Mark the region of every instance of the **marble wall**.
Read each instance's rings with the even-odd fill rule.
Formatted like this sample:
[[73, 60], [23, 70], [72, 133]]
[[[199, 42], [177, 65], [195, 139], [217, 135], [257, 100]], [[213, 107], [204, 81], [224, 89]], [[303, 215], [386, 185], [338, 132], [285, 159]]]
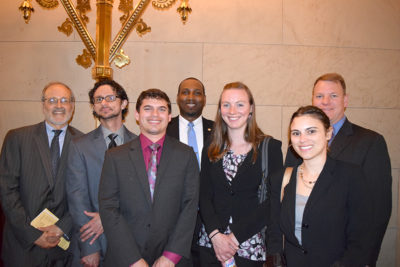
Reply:
[[[176, 11], [177, 5], [167, 11], [161, 11], [149, 6], [143, 18], [153, 31], [140, 38], [134, 31], [124, 46], [125, 53], [129, 55], [133, 62], [123, 69], [114, 68], [114, 78], [125, 87], [129, 95], [132, 111], [136, 99], [141, 90], [153, 87], [164, 89], [174, 102], [178, 83], [187, 76], [194, 76], [204, 81], [207, 94], [207, 105], [204, 112], [206, 117], [213, 118], [221, 89], [225, 83], [238, 80], [245, 82], [253, 92], [256, 99], [258, 120], [263, 130], [284, 142], [284, 152], [287, 146], [287, 128], [290, 115], [298, 106], [310, 104], [312, 84], [315, 78], [326, 72], [339, 72], [346, 78], [350, 98], [347, 116], [351, 121], [379, 132], [385, 136], [389, 149], [393, 171], [393, 212], [384, 242], [378, 266], [400, 266], [399, 202], [400, 150], [400, 139], [398, 135], [400, 120], [400, 0], [233, 0], [189, 0], [193, 10], [186, 25], [182, 25]], [[96, 125], [91, 114], [86, 94], [93, 84], [90, 68], [85, 70], [74, 62], [84, 47], [75, 31], [69, 38], [56, 29], [67, 17], [61, 5], [53, 10], [45, 10], [32, 0], [35, 10], [29, 24], [25, 24], [18, 9], [19, 1], [3, 0], [0, 12], [0, 75], [2, 82], [0, 93], [0, 144], [9, 129], [38, 122], [43, 118], [39, 101], [41, 89], [48, 81], [59, 80], [70, 85], [75, 92], [77, 100], [75, 114], [72, 124], [85, 132], [92, 130]], [[113, 37], [120, 27], [118, 5], [119, 1], [114, 1]], [[95, 12], [91, 11], [88, 31], [95, 37]], [[127, 118], [127, 126], [137, 132], [138, 128], [131, 113]], [[177, 106], [173, 104], [173, 115], [177, 114]], [[95, 9], [95, 0], [91, 0], [92, 8]]]

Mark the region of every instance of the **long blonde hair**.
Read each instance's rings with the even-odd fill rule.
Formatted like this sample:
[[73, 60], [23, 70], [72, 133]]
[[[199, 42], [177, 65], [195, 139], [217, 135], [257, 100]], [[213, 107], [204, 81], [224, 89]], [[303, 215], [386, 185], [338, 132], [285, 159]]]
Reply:
[[215, 162], [222, 158], [230, 147], [231, 143], [229, 139], [228, 132], [228, 128], [225, 122], [222, 118], [221, 111], [221, 100], [223, 92], [227, 90], [234, 89], [239, 89], [243, 90], [247, 93], [249, 100], [250, 105], [253, 107], [249, 117], [247, 120], [247, 123], [244, 135], [244, 140], [252, 144], [253, 154], [252, 161], [254, 164], [257, 158], [258, 146], [262, 141], [266, 135], [262, 131], [258, 126], [256, 122], [255, 102], [252, 94], [250, 90], [244, 83], [240, 82], [233, 82], [225, 85], [219, 99], [217, 113], [215, 119], [214, 127], [211, 136], [212, 136], [211, 143], [208, 150], [208, 156], [211, 161]]

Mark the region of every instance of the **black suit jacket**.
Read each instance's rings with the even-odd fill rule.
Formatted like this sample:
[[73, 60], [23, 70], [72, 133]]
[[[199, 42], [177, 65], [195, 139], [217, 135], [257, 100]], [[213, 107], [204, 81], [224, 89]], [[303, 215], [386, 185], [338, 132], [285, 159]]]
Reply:
[[[342, 127], [337, 134], [331, 144], [329, 154], [332, 158], [360, 165], [364, 172], [371, 202], [371, 215], [373, 228], [371, 229], [369, 242], [371, 245], [371, 250], [369, 260], [369, 264], [374, 264], [378, 259], [381, 244], [390, 218], [392, 206], [392, 198], [391, 185], [392, 181], [390, 160], [385, 140], [383, 136], [373, 131], [361, 127], [350, 122], [346, 119]], [[293, 149], [289, 148], [287, 154], [285, 164], [287, 166], [295, 166], [299, 161], [299, 157]]]
[[[239, 242], [241, 243], [260, 231], [267, 224], [268, 212], [268, 207], [267, 202], [259, 204], [257, 193], [262, 178], [261, 157], [261, 151], [258, 151], [258, 156], [256, 162], [252, 163], [253, 150], [251, 150], [244, 161], [240, 166], [234, 179], [230, 187], [228, 183], [223, 169], [222, 160], [215, 162], [211, 162], [208, 157], [207, 153], [203, 153], [201, 173], [200, 176], [200, 213], [206, 229], [206, 233], [210, 234], [213, 230], [218, 229], [223, 232], [227, 228], [230, 216], [233, 218], [233, 223], [230, 228]], [[271, 173], [282, 168], [283, 160], [282, 161], [281, 142], [277, 140], [271, 139], [268, 146], [268, 171]]]
[[2, 250], [2, 257], [7, 266], [45, 266], [49, 258], [63, 258], [68, 253], [57, 247], [47, 250], [34, 245], [34, 241], [40, 237], [42, 232], [32, 227], [29, 223], [46, 207], [60, 219], [56, 224], [65, 233], [70, 236], [72, 225], [71, 217], [68, 212], [68, 207], [65, 192], [65, 170], [69, 144], [72, 138], [80, 136], [81, 132], [74, 128], [69, 126], [66, 132], [58, 172], [55, 179], [53, 179], [49, 144], [45, 124], [42, 122], [38, 124], [9, 131], [5, 138], [0, 159], [0, 191], [3, 210], [6, 216], [6, 223], [4, 231], [5, 237]]
[[[166, 135], [159, 165], [157, 169], [157, 176], [153, 200], [151, 202], [149, 183], [139, 137], [126, 144], [107, 151], [101, 177], [99, 191], [99, 202], [100, 214], [108, 244], [105, 260], [105, 265], [126, 267], [142, 258], [150, 265], [161, 256], [164, 250], [189, 258], [198, 205], [199, 178], [199, 171], [196, 157], [192, 149], [173, 138]], [[185, 266], [182, 260], [176, 266]]]
[[269, 192], [271, 219], [267, 228], [268, 234], [267, 246], [270, 253], [280, 252], [282, 248], [282, 232], [285, 237], [285, 254], [288, 266], [309, 267], [327, 267], [337, 262], [343, 266], [354, 267], [366, 265], [368, 248], [365, 234], [369, 232], [370, 219], [368, 215], [370, 206], [368, 199], [365, 178], [359, 166], [335, 160], [328, 157], [324, 167], [309, 197], [304, 210], [302, 224], [302, 245], [300, 245], [295, 235], [295, 207], [297, 166], [293, 170], [291, 178], [284, 191], [284, 196], [281, 204], [280, 199], [281, 187], [284, 169], [273, 174], [270, 178]]
[[[177, 117], [172, 118], [167, 128], [167, 135], [171, 136], [179, 140], [179, 116], [175, 116]], [[204, 142], [203, 143], [205, 144], [209, 137], [213, 128], [214, 122], [203, 117], [202, 116], [203, 130], [203, 138]]]

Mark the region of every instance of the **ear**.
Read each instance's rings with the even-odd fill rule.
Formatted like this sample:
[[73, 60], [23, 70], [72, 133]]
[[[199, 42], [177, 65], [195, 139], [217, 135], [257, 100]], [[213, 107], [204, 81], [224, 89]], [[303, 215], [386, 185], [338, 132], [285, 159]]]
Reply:
[[139, 121], [139, 113], [136, 109], [135, 111], [135, 118], [138, 123]]
[[125, 109], [128, 104], [128, 102], [125, 98], [125, 100], [123, 100], [121, 104], [121, 108], [122, 110]]
[[172, 116], [171, 112], [168, 116], [168, 124], [171, 120]]
[[345, 94], [344, 97], [344, 107], [347, 108], [348, 104], [348, 94]]
[[332, 138], [333, 130], [332, 126], [330, 126], [326, 133], [326, 138], [328, 141]]

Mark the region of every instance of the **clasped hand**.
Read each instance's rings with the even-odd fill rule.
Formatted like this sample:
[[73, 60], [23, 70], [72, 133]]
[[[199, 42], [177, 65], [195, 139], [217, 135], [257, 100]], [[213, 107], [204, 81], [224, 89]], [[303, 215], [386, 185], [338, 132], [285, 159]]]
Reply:
[[63, 232], [58, 226], [54, 225], [49, 225], [51, 226], [37, 228], [44, 233], [33, 243], [42, 248], [47, 249], [57, 246], [60, 240], [60, 238], [63, 234]]
[[233, 233], [228, 234], [228, 235], [220, 233], [216, 235], [211, 239], [215, 253], [217, 258], [220, 262], [224, 262], [228, 260], [234, 256], [239, 248], [239, 243]]

